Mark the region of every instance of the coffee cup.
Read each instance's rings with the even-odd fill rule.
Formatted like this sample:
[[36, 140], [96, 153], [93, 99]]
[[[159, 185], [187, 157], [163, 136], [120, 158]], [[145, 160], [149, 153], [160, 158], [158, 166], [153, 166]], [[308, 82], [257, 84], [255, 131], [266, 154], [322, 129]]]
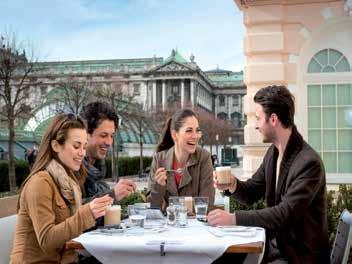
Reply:
[[218, 184], [230, 184], [231, 182], [231, 167], [227, 166], [223, 166], [225, 167], [216, 167], [216, 176]]
[[115, 225], [119, 225], [121, 220], [121, 206], [119, 205], [110, 205], [105, 215], [104, 220], [104, 225], [107, 226]]

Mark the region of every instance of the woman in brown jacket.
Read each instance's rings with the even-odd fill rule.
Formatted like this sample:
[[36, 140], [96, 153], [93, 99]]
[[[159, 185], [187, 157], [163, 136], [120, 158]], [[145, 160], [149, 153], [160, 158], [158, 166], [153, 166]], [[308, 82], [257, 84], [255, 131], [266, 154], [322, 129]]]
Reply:
[[213, 207], [215, 192], [212, 181], [212, 164], [209, 152], [197, 146], [202, 134], [196, 114], [191, 110], [185, 109], [177, 112], [170, 118], [165, 125], [162, 135], [152, 162], [148, 185], [150, 193], [149, 198], [152, 207], [157, 207], [164, 210], [168, 204], [168, 198], [171, 196], [205, 196], [209, 197], [209, 207]]
[[105, 210], [112, 202], [110, 197], [106, 196], [95, 199], [89, 203], [81, 205], [81, 186], [84, 180], [84, 169], [82, 165], [82, 160], [85, 154], [87, 142], [87, 134], [85, 124], [81, 118], [71, 114], [60, 114], [52, 121], [43, 137], [35, 163], [30, 174], [20, 188], [18, 218], [14, 240], [13, 250], [11, 256], [10, 263], [73, 263], [77, 261], [77, 257], [74, 251], [65, 250], [65, 243], [78, 236], [85, 230], [95, 225], [95, 219], [105, 214]]

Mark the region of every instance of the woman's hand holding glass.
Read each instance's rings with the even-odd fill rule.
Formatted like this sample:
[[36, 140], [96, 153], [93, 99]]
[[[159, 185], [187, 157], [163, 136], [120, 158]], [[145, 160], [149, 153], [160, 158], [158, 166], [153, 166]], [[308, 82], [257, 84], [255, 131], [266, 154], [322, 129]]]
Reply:
[[111, 204], [112, 204], [113, 200], [107, 193], [106, 195], [98, 198], [93, 199], [89, 204], [91, 210], [95, 219], [105, 215], [108, 208]]
[[162, 168], [158, 168], [155, 173], [155, 177], [154, 175], [155, 180], [158, 184], [162, 186], [166, 186], [167, 180], [167, 170], [165, 168], [161, 167]]
[[234, 193], [236, 191], [237, 185], [237, 178], [235, 176], [231, 174], [231, 178], [230, 176], [231, 182], [228, 184], [220, 184], [218, 183], [216, 171], [213, 171], [213, 178], [214, 188], [221, 190], [219, 191], [224, 191], [228, 190], [232, 193]]

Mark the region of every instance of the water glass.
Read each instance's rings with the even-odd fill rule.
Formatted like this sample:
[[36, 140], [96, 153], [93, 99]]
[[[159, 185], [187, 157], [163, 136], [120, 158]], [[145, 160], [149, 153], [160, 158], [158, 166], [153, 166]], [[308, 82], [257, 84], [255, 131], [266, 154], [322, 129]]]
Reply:
[[175, 205], [171, 205], [166, 208], [167, 216], [167, 224], [170, 225], [175, 225], [176, 223], [176, 207]]
[[187, 212], [187, 207], [184, 205], [178, 205], [176, 208], [176, 212], [177, 226], [180, 227], [186, 227], [188, 225]]
[[198, 219], [204, 221], [206, 221], [207, 217], [208, 206], [209, 198], [207, 197], [195, 197], [194, 200], [194, 206], [197, 220]]
[[144, 227], [145, 222], [146, 218], [146, 208], [140, 207], [133, 205], [128, 205], [128, 213], [131, 226], [140, 227]]
[[138, 214], [129, 216], [131, 226], [142, 227], [143, 229], [145, 222], [146, 216], [144, 215], [136, 215]]
[[180, 204], [182, 201], [182, 197], [176, 196], [170, 196], [168, 199], [169, 204], [170, 206], [175, 205], [180, 205]]

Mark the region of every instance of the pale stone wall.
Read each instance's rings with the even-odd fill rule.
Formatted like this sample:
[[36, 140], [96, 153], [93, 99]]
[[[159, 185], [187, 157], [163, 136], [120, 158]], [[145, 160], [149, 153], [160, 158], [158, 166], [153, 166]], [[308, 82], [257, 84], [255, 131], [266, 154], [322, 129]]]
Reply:
[[[303, 135], [307, 140], [307, 99], [305, 75], [309, 61], [316, 52], [324, 48], [337, 48], [346, 55], [352, 56], [351, 44], [352, 40], [352, 19], [347, 9], [344, 8], [345, 1], [314, 0], [310, 1], [293, 0], [289, 1], [245, 1], [235, 0], [238, 7], [243, 11], [245, 29], [244, 50], [246, 58], [244, 69], [244, 81], [247, 87], [247, 94], [244, 99], [244, 112], [247, 116], [247, 124], [244, 130], [245, 140], [243, 164], [244, 178], [249, 178], [258, 167], [267, 148], [262, 142], [261, 136], [255, 129], [255, 118], [253, 98], [256, 92], [262, 87], [274, 84], [282, 84], [287, 86], [295, 96], [297, 109], [295, 117], [295, 122]], [[345, 79], [352, 78], [350, 73]], [[351, 63], [352, 58], [348, 58]]]

